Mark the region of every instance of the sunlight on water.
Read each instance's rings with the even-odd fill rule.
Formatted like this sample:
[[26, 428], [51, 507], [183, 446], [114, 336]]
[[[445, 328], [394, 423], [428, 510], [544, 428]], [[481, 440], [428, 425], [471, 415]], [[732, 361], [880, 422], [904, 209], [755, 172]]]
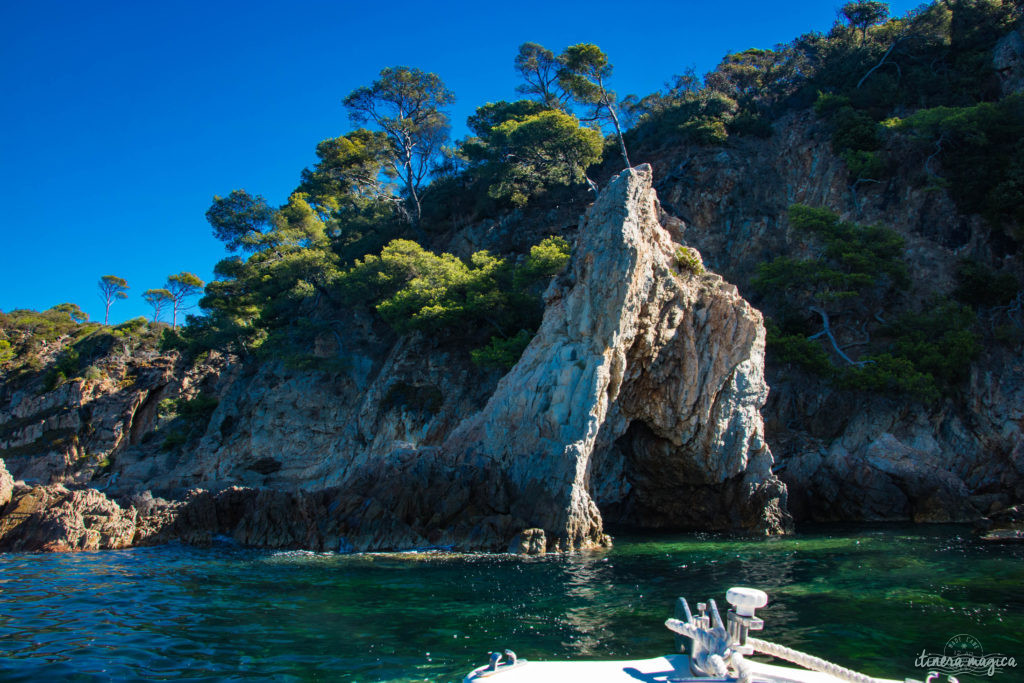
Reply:
[[[510, 647], [526, 658], [642, 658], [670, 652], [672, 635], [662, 626], [679, 594], [694, 603], [713, 596], [724, 606], [724, 591], [731, 585], [759, 586], [771, 595], [762, 636], [876, 675], [924, 677], [913, 661], [922, 650], [940, 652], [951, 635], [970, 632], [988, 651], [1024, 657], [1024, 546], [982, 546], [963, 527], [824, 529], [791, 537], [754, 540], [702, 535], [619, 538], [613, 551], [539, 558], [433, 553], [406, 553], [343, 556], [300, 552], [277, 553], [229, 548], [197, 549], [177, 546], [67, 555], [0, 555], [0, 680], [241, 680], [457, 681], [495, 649]], [[1024, 679], [1024, 669], [1000, 675], [1003, 682]]]

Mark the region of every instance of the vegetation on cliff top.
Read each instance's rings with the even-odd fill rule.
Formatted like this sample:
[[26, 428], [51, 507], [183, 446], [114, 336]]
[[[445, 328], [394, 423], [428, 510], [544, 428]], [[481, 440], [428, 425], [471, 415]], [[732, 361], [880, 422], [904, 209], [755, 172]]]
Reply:
[[51, 390], [68, 380], [78, 378], [97, 380], [108, 377], [120, 380], [127, 373], [129, 360], [147, 358], [155, 355], [166, 326], [161, 324], [150, 325], [144, 318], [136, 318], [117, 325], [107, 326], [87, 321], [87, 316], [74, 304], [64, 303], [44, 311], [16, 310], [0, 314], [0, 377], [16, 386], [35, 381], [41, 390]]
[[[509, 366], [526, 345], [539, 320], [544, 281], [566, 264], [569, 243], [554, 237], [501, 254], [478, 251], [460, 257], [434, 250], [462, 228], [517, 211], [522, 221], [557, 206], [579, 211], [608, 170], [691, 148], [772, 135], [772, 123], [788, 112], [812, 107], [848, 168], [850, 188], [880, 180], [898, 163], [920, 163], [922, 184], [948, 190], [963, 211], [982, 215], [1018, 251], [1024, 220], [1024, 95], [1003, 97], [991, 61], [993, 45], [1023, 17], [1019, 3], [996, 0], [941, 0], [892, 19], [884, 2], [857, 0], [843, 4], [831, 32], [804, 34], [787, 44], [729, 54], [703, 79], [685, 71], [658, 93], [620, 98], [611, 90], [612, 62], [595, 44], [574, 44], [558, 54], [536, 43], [523, 43], [513, 60], [524, 99], [483, 104], [468, 120], [469, 137], [451, 143], [447, 107], [455, 97], [438, 75], [407, 66], [386, 67], [370, 85], [352, 91], [343, 100], [355, 129], [317, 144], [314, 161], [284, 205], [274, 208], [262, 197], [239, 188], [214, 199], [206, 218], [232, 255], [219, 262], [200, 302], [204, 315], [189, 316], [183, 329], [128, 332], [73, 320], [74, 312], [60, 306], [41, 313], [15, 311], [0, 320], [0, 367], [37, 368], [44, 344], [66, 334], [73, 348], [90, 335], [163, 335], [163, 347], [197, 352], [215, 348], [322, 369], [344, 368], [343, 354], [313, 353], [322, 339], [340, 340], [354, 316], [366, 316], [398, 334], [420, 331], [470, 353], [478, 364]], [[810, 259], [783, 255], [761, 266], [755, 283], [778, 323], [771, 337], [776, 354], [827, 375], [842, 386], [905, 391], [927, 399], [962, 376], [923, 345], [941, 342], [957, 347], [964, 365], [976, 348], [968, 330], [980, 300], [1011, 300], [1020, 286], [1013, 276], [979, 264], [962, 266], [958, 302], [935, 302], [927, 315], [912, 306], [886, 318], [880, 314], [907, 287], [902, 239], [886, 228], [851, 225], [822, 210], [794, 207], [790, 221], [819, 255]], [[170, 309], [173, 328], [202, 281], [185, 271], [143, 294], [154, 310], [154, 322]], [[852, 356], [830, 338], [830, 324], [860, 325], [865, 341]], [[83, 371], [70, 350], [51, 362], [54, 381]], [[128, 290], [126, 281], [105, 275], [107, 308]], [[897, 136], [921, 157], [893, 159], [888, 152]]]

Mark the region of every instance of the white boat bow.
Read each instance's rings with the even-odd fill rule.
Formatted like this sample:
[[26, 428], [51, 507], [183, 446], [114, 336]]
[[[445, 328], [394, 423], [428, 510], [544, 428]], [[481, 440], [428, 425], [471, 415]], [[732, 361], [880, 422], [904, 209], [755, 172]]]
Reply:
[[[767, 594], [755, 589], [733, 588], [727, 592], [727, 600], [732, 606], [727, 615], [728, 623], [723, 623], [714, 600], [698, 604], [698, 615], [694, 617], [684, 597], [677, 601], [676, 618], [666, 620], [666, 626], [677, 635], [676, 643], [679, 653], [648, 659], [617, 661], [529, 661], [519, 658], [510, 650], [500, 653], [491, 653], [489, 664], [479, 667], [465, 677], [464, 683], [565, 683], [572, 681], [591, 683], [685, 683], [920, 683], [907, 679], [874, 678], [788, 647], [751, 637], [749, 631], [763, 629], [763, 621], [754, 615], [757, 609], [767, 604]], [[764, 654], [798, 664], [801, 668], [768, 664], [745, 658], [755, 653]], [[937, 681], [939, 674], [929, 674], [927, 682]], [[689, 642], [689, 653], [685, 654], [686, 638]], [[948, 677], [948, 683], [956, 683], [956, 678]]]

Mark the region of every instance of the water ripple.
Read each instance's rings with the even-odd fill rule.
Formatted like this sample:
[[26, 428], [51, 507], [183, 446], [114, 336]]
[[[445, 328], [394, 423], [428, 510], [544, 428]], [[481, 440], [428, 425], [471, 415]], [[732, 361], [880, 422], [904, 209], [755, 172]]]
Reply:
[[262, 680], [451, 681], [485, 660], [487, 651], [509, 647], [529, 658], [642, 658], [669, 651], [672, 639], [661, 625], [679, 594], [693, 602], [721, 596], [731, 584], [758, 585], [772, 595], [764, 636], [876, 674], [897, 678], [920, 674], [911, 667], [920, 650], [939, 651], [951, 635], [969, 631], [989, 650], [1024, 658], [1024, 548], [982, 546], [958, 527], [924, 529], [832, 529], [780, 539], [742, 539], [713, 535], [671, 535], [620, 540], [612, 551], [521, 560], [513, 557], [438, 552], [349, 555], [256, 551], [234, 548], [196, 549], [179, 546], [61, 555], [0, 554], [0, 679], [7, 681]]

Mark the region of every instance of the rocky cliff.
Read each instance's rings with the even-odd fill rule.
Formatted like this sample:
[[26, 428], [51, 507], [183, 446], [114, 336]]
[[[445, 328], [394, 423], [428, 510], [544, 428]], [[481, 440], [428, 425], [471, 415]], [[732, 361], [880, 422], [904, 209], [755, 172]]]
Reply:
[[602, 542], [600, 503], [624, 508], [623, 516], [657, 526], [781, 530], [785, 517], [785, 490], [769, 471], [773, 459], [764, 441], [759, 409], [768, 395], [763, 376], [764, 331], [760, 315], [718, 276], [690, 271], [676, 263], [676, 246], [658, 221], [658, 208], [649, 165], [622, 172], [602, 193], [581, 226], [573, 260], [567, 273], [548, 289], [544, 323], [516, 366], [503, 378], [483, 409], [460, 425], [442, 446], [446, 452], [483, 456], [497, 465], [522, 494], [512, 500], [512, 512], [574, 548]]
[[[767, 439], [778, 462], [776, 470], [789, 489], [791, 510], [797, 519], [946, 522], [976, 519], [1019, 502], [1024, 494], [1024, 367], [1018, 347], [990, 344], [972, 365], [966, 387], [929, 406], [906, 398], [840, 390], [819, 379], [789, 367], [769, 364], [766, 372], [772, 391], [765, 413]], [[843, 161], [832, 152], [828, 126], [808, 111], [783, 116], [769, 139], [742, 139], [727, 149], [694, 149], [664, 153], [653, 161], [665, 208], [676, 220], [667, 221], [679, 240], [700, 249], [709, 265], [754, 296], [750, 283], [758, 265], [780, 254], [807, 254], [807, 242], [787, 223], [786, 207], [793, 202], [829, 208], [852, 222], [886, 225], [904, 236], [911, 286], [903, 299], [904, 305], [950, 294], [955, 285], [953, 274], [958, 260], [967, 256], [1019, 273], [1023, 270], [1018, 252], [1002, 249], [981, 217], [961, 215], [948, 195], [921, 181], [926, 158], [897, 136], [890, 140], [888, 153], [902, 160], [882, 182], [854, 183]], [[1003, 318], [985, 323], [1022, 325], [1019, 311], [992, 311]]]
[[[120, 393], [81, 380], [38, 398], [22, 395], [8, 397], [8, 423], [18, 419], [17, 449], [36, 443], [29, 437], [55, 418], [83, 454], [102, 445], [105, 465], [92, 471], [69, 466], [84, 455], [59, 448], [41, 458], [17, 451], [7, 465], [18, 478], [35, 479], [36, 486], [16, 485], [0, 535], [0, 548], [55, 549], [110, 547], [178, 538], [199, 543], [225, 534], [253, 546], [364, 550], [437, 546], [495, 550], [563, 550], [607, 544], [601, 515], [606, 509], [616, 521], [647, 525], [776, 533], [788, 525], [784, 487], [774, 475], [759, 410], [768, 395], [763, 376], [764, 332], [761, 316], [719, 277], [678, 259], [676, 245], [661, 224], [649, 166], [624, 171], [606, 186], [580, 224], [571, 264], [548, 288], [542, 327], [514, 368], [503, 377], [477, 372], [466, 359], [417, 336], [400, 339], [382, 354], [365, 328], [353, 323], [351, 336], [331, 351], [348, 358], [345, 371], [326, 373], [214, 360], [186, 370], [173, 358], [153, 363], [153, 376], [142, 373]], [[148, 435], [160, 424], [159, 399], [197, 391], [200, 384], [220, 399], [202, 435], [183, 449], [164, 449]], [[122, 502], [118, 506], [95, 491], [71, 491], [60, 485], [91, 479]], [[82, 447], [99, 415], [109, 415], [109, 437]], [[149, 488], [173, 500], [152, 498]], [[58, 466], [39, 469], [47, 458]]]

